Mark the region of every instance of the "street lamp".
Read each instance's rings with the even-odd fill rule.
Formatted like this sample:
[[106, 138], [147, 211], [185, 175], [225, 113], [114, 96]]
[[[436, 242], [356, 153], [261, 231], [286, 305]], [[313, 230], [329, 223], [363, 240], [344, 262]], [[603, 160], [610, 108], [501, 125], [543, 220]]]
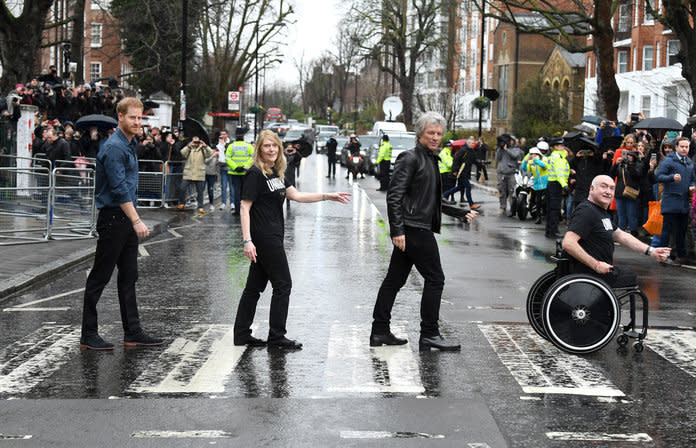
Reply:
[[[257, 136], [258, 117], [259, 107], [259, 99], [258, 95], [259, 85], [259, 70], [258, 66], [259, 58], [259, 34], [261, 26], [257, 24], [255, 28], [256, 40], [255, 63], [255, 106], [254, 135], [254, 140], [256, 140]], [[286, 22], [276, 22], [271, 24], [265, 24], [272, 26], [287, 26]]]

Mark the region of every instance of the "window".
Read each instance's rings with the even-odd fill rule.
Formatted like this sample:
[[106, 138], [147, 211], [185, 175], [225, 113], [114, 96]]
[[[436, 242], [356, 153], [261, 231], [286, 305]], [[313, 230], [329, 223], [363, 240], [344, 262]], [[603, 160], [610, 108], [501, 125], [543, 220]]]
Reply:
[[91, 62], [90, 65], [90, 81], [95, 81], [100, 78], [102, 77], [102, 66], [101, 62]]
[[628, 52], [626, 51], [619, 51], [617, 54], [617, 73], [626, 73], [628, 70]]
[[416, 81], [417, 83], [422, 85], [424, 82], [424, 75], [422, 73], [418, 73], [416, 77]]
[[648, 71], [653, 69], [653, 47], [651, 46], [644, 46], [643, 51], [643, 71]]
[[90, 38], [91, 44], [89, 45], [93, 48], [98, 48], [102, 46], [102, 23], [92, 23], [90, 29]]
[[[650, 12], [649, 11], [647, 6], [643, 2], [644, 14], [643, 23], [646, 24], [651, 25], [649, 24], [654, 24], [654, 18]], [[654, 11], [656, 7], [656, 0], [646, 0], [647, 4], [648, 2]]]
[[508, 87], [508, 65], [499, 67], [498, 89], [500, 96], [498, 101], [497, 119], [503, 119], [507, 118]]
[[642, 96], [641, 99], [641, 111], [646, 119], [650, 117], [651, 100], [651, 96]]
[[678, 106], [677, 108], [678, 96], [677, 89], [675, 88], [669, 87], [665, 89], [665, 117], [676, 120], [678, 120]]
[[629, 4], [621, 4], [619, 7], [617, 32], [626, 32], [630, 30], [629, 21]]
[[680, 50], [680, 40], [669, 40], [667, 43], [667, 65], [670, 66], [678, 63], [677, 56]]

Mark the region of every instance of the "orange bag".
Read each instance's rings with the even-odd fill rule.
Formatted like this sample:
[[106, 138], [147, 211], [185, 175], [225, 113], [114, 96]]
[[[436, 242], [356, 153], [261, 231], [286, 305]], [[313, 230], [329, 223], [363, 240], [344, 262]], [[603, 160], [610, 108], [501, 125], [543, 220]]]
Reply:
[[661, 211], [661, 205], [660, 201], [649, 201], [649, 216], [647, 222], [643, 226], [645, 230], [649, 233], [653, 235], [660, 235], [662, 230], [663, 221], [663, 217]]

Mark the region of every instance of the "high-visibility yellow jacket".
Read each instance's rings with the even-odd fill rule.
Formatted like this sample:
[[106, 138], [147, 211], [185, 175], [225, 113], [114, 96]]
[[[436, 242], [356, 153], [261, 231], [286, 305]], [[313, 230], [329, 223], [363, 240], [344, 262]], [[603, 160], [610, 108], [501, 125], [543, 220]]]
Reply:
[[567, 152], [564, 150], [554, 150], [547, 159], [548, 163], [548, 182], [558, 182], [564, 189], [568, 184], [568, 180], [570, 173], [570, 168], [567, 159]]
[[453, 159], [450, 147], [444, 147], [439, 153], [440, 162], [438, 163], [439, 169], [440, 174], [446, 173], [450, 173], [452, 171], [452, 167]]
[[[226, 162], [228, 166], [228, 173], [232, 175], [244, 175], [246, 171], [253, 164], [253, 154], [254, 150], [252, 145], [238, 139], [229, 145], [226, 150]], [[241, 167], [245, 169], [237, 169]]]
[[386, 141], [382, 143], [382, 144], [379, 148], [378, 157], [375, 163], [379, 163], [383, 161], [391, 161], [392, 153], [392, 146], [390, 142]]

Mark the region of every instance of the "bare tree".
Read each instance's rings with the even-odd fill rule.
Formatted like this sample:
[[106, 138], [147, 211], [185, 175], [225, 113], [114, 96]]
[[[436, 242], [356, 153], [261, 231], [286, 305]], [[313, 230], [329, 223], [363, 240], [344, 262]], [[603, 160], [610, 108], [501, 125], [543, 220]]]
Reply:
[[293, 63], [295, 67], [298, 72], [299, 78], [299, 85], [300, 95], [303, 113], [308, 113], [308, 99], [306, 93], [306, 86], [311, 76], [311, 66], [305, 61], [304, 50], [299, 59], [300, 60], [293, 58]]
[[677, 59], [682, 65], [682, 75], [687, 81], [691, 89], [691, 105], [689, 113], [691, 115], [696, 114], [696, 2], [692, 1], [687, 2], [682, 0], [662, 0], [663, 9], [664, 13], [661, 14], [655, 11], [651, 3], [646, 0], [646, 7], [648, 11], [652, 15], [667, 28], [671, 29], [673, 33], [677, 36], [680, 42], [680, 50], [677, 55]]
[[375, 0], [357, 0], [349, 13], [349, 21], [357, 26], [361, 33], [356, 41], [364, 55], [376, 62], [381, 70], [390, 74], [396, 79], [401, 90], [400, 94], [403, 105], [403, 116], [406, 124], [411, 126], [413, 119], [413, 110], [415, 79], [420, 63], [421, 57], [430, 50], [446, 48], [446, 36], [441, 36], [438, 31], [438, 20], [443, 4], [442, 0], [395, 0], [391, 1]]
[[0, 91], [6, 92], [13, 88], [16, 83], [27, 81], [33, 73], [35, 62], [41, 42], [42, 32], [48, 12], [54, 0], [24, 0], [20, 16], [13, 15], [12, 10], [18, 10], [22, 5], [18, 2], [4, 1], [0, 2], [0, 62], [3, 68], [3, 74], [0, 80]]
[[[619, 103], [620, 91], [615, 76], [612, 18], [620, 5], [620, 0], [566, 0], [562, 3], [555, 0], [501, 0], [497, 2], [490, 2], [483, 0], [476, 0], [476, 5], [480, 12], [485, 4], [490, 8], [486, 16], [493, 17], [503, 22], [512, 24], [520, 31], [543, 35], [569, 52], [582, 53], [593, 51], [597, 61], [598, 112], [616, 121]], [[534, 13], [536, 20], [519, 20], [519, 12]], [[586, 41], [587, 36], [592, 36], [592, 44], [587, 46]]]
[[336, 50], [333, 54], [336, 66], [335, 72], [336, 80], [336, 93], [339, 100], [339, 116], [343, 116], [347, 95], [346, 91], [350, 77], [350, 73], [351, 69], [356, 69], [358, 64], [363, 59], [359, 42], [361, 32], [357, 28], [355, 24], [344, 18], [339, 24], [337, 37], [334, 42]]
[[227, 0], [206, 0], [202, 11], [200, 27], [202, 62], [202, 71], [210, 76], [212, 88], [212, 107], [220, 112], [226, 105], [227, 92], [243, 85], [264, 68], [280, 61], [278, 46], [273, 40], [289, 22], [293, 11], [291, 6], [284, 0], [275, 1], [271, 0]]

